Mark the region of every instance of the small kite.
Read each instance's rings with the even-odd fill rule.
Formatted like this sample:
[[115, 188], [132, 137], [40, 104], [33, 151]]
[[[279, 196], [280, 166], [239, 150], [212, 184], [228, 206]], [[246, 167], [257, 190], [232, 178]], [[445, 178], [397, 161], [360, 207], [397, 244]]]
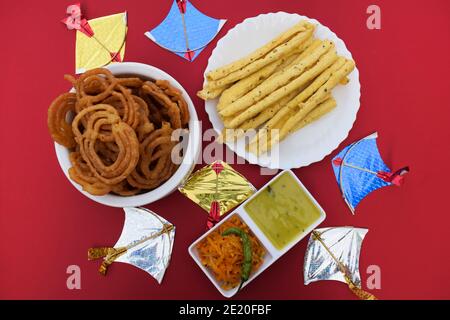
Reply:
[[114, 262], [128, 263], [145, 271], [161, 283], [165, 272], [169, 264], [172, 251], [175, 234], [175, 226], [170, 223], [155, 213], [144, 208], [124, 208], [125, 214], [125, 221], [121, 236], [117, 242], [113, 247], [106, 247], [92, 248], [88, 250], [88, 260], [104, 258], [99, 270], [101, 274], [106, 275], [108, 267]]
[[354, 215], [356, 206], [370, 193], [380, 188], [393, 185], [397, 186], [401, 186], [405, 174], [409, 172], [409, 168], [405, 167], [399, 170], [392, 172], [383, 161], [380, 154], [376, 143], [377, 133], [371, 135], [358, 141], [343, 149], [332, 161], [332, 166], [340, 189], [343, 197], [350, 210]]
[[61, 21], [66, 25], [69, 30], [77, 29], [76, 38], [76, 73], [78, 74], [94, 68], [106, 66], [112, 62], [122, 62], [125, 52], [125, 46], [127, 31], [127, 13], [125, 12], [93, 19], [89, 21], [82, 17], [80, 4], [76, 3], [68, 7], [66, 13], [69, 15]]
[[307, 247], [304, 260], [304, 284], [307, 285], [313, 282], [325, 280], [333, 280], [346, 283], [350, 289], [358, 298], [366, 300], [376, 300], [375, 296], [361, 289], [361, 279], [359, 269], [359, 261], [362, 242], [368, 230], [366, 229], [350, 227], [334, 227], [317, 229], [312, 232]]
[[187, 197], [196, 203], [209, 213], [207, 221], [207, 229], [211, 228], [218, 222], [222, 216], [251, 196], [256, 190], [252, 184], [248, 180], [226, 163], [219, 160], [193, 173], [184, 184], [179, 187], [179, 191]]
[[170, 10], [165, 19], [154, 29], [145, 33], [147, 37], [163, 48], [168, 50], [184, 58], [189, 61], [193, 61], [200, 53], [216, 36], [227, 21], [220, 19], [215, 19], [205, 15], [197, 9], [187, 0], [174, 0]]

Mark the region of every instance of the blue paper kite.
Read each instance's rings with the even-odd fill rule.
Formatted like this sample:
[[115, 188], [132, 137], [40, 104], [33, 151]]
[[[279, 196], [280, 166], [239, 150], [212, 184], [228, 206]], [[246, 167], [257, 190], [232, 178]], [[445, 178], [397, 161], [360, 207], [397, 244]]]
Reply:
[[370, 193], [380, 188], [393, 185], [400, 186], [403, 180], [403, 175], [410, 171], [408, 167], [403, 168], [394, 172], [389, 169], [382, 159], [376, 143], [377, 133], [373, 134], [350, 145], [343, 149], [332, 161], [333, 169], [343, 197], [351, 211], [354, 215], [356, 206]]
[[174, 0], [170, 11], [165, 19], [157, 27], [150, 31], [145, 33], [146, 36], [160, 46], [192, 62], [197, 57], [207, 44], [211, 42], [221, 29], [226, 21], [212, 18], [205, 15], [194, 7], [188, 0]]

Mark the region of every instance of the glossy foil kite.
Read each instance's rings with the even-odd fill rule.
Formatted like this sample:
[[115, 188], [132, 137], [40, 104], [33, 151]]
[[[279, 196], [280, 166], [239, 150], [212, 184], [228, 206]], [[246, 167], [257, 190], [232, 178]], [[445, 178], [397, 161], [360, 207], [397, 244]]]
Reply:
[[109, 266], [114, 262], [120, 262], [130, 264], [143, 270], [148, 273], [160, 283], [169, 264], [175, 235], [175, 226], [152, 211], [142, 208], [124, 208], [125, 214], [125, 221], [121, 236], [117, 242], [113, 247], [102, 247], [89, 249], [88, 256], [89, 260], [104, 258], [99, 270], [101, 274], [105, 275]]
[[380, 188], [393, 185], [399, 186], [403, 183], [404, 174], [410, 171], [408, 167], [392, 172], [382, 159], [376, 144], [377, 132], [367, 137], [356, 142], [345, 148], [332, 160], [332, 164], [336, 179], [344, 199], [353, 214], [357, 205], [370, 193]]
[[222, 161], [217, 161], [193, 173], [183, 185], [179, 187], [179, 191], [200, 206], [209, 213], [207, 223], [207, 229], [211, 228], [219, 221], [222, 216], [251, 196], [255, 191], [254, 187], [248, 180], [226, 163]]
[[172, 5], [170, 11], [164, 20], [157, 27], [150, 31], [145, 33], [146, 36], [160, 46], [184, 58], [189, 61], [193, 61], [208, 44], [214, 39], [227, 20], [215, 19], [205, 15], [194, 7], [188, 0], [175, 0]]
[[377, 299], [373, 295], [361, 289], [361, 279], [359, 269], [360, 254], [362, 242], [368, 230], [366, 229], [350, 227], [334, 227], [317, 229], [312, 232], [307, 247], [304, 260], [304, 283], [307, 285], [313, 282], [325, 280], [333, 280], [343, 282], [347, 284], [352, 292], [361, 299], [371, 300]]

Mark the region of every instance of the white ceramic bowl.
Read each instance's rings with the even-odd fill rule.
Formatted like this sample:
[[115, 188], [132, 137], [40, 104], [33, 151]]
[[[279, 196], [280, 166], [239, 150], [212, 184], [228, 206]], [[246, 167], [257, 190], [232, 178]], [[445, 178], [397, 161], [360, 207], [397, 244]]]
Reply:
[[134, 207], [148, 204], [158, 200], [166, 196], [172, 192], [189, 176], [193, 169], [200, 150], [201, 140], [201, 129], [198, 122], [198, 117], [194, 106], [189, 96], [186, 91], [175, 79], [165, 72], [155, 67], [145, 64], [129, 62], [112, 64], [107, 67], [114, 75], [133, 75], [153, 79], [161, 79], [168, 80], [175, 87], [181, 90], [182, 94], [188, 105], [190, 115], [188, 143], [184, 158], [179, 167], [172, 177], [159, 187], [146, 193], [127, 197], [110, 194], [102, 196], [94, 196], [82, 190], [81, 186], [70, 179], [68, 171], [71, 166], [69, 158], [69, 150], [63, 146], [55, 143], [55, 147], [57, 158], [62, 169], [66, 176], [76, 189], [89, 198], [99, 203], [114, 207]]

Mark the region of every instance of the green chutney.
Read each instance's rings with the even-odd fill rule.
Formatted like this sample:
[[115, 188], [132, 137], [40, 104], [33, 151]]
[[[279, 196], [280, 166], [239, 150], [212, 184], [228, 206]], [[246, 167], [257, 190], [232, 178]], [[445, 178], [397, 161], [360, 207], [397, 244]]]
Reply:
[[321, 217], [321, 211], [289, 172], [285, 172], [276, 179], [245, 205], [245, 209], [251, 218], [261, 230], [264, 234], [278, 250], [282, 249], [304, 232], [310, 226]]

